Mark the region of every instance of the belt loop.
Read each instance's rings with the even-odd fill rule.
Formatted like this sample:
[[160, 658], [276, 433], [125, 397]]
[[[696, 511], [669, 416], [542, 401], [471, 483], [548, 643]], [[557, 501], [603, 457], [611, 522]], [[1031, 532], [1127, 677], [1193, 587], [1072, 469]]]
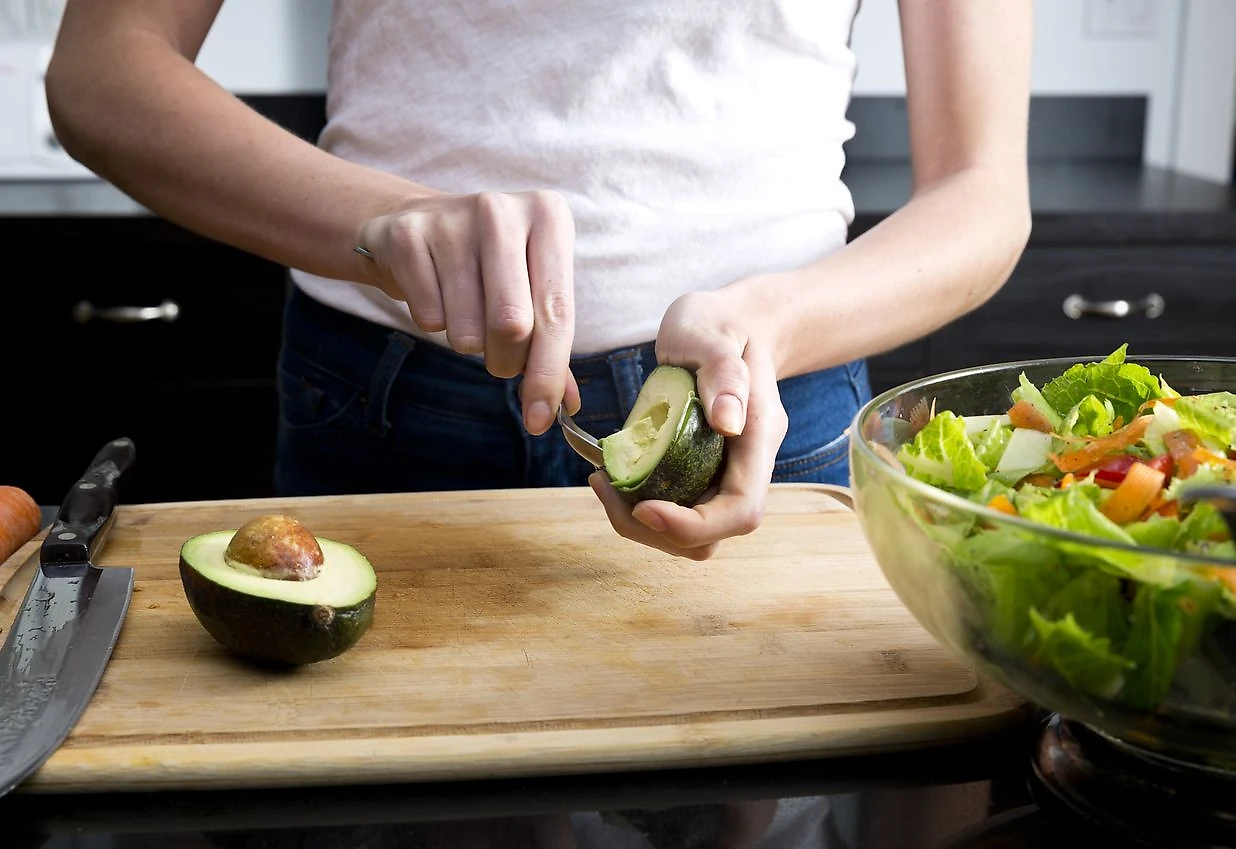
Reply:
[[384, 437], [392, 425], [387, 418], [387, 411], [389, 396], [395, 380], [407, 357], [416, 346], [416, 341], [413, 337], [397, 332], [393, 332], [388, 336], [386, 346], [370, 380], [366, 404], [366, 426], [370, 433], [379, 437]]

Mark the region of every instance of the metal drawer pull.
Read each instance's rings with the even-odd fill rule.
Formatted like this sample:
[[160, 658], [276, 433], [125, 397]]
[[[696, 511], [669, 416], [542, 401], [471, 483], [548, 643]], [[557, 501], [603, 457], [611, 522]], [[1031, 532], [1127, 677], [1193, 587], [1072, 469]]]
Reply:
[[180, 307], [175, 301], [165, 300], [159, 306], [147, 307], [122, 306], [105, 308], [97, 308], [88, 301], [80, 301], [73, 308], [72, 314], [75, 321], [84, 324], [97, 320], [115, 323], [134, 323], [160, 320], [170, 322], [177, 320], [180, 313]]
[[1083, 296], [1076, 294], [1068, 296], [1062, 304], [1063, 311], [1070, 319], [1078, 319], [1084, 316], [1095, 316], [1107, 318], [1124, 318], [1136, 313], [1141, 313], [1147, 318], [1153, 319], [1162, 315], [1165, 309], [1165, 300], [1157, 294], [1151, 293], [1140, 301], [1132, 302], [1121, 299], [1109, 301], [1087, 301]]

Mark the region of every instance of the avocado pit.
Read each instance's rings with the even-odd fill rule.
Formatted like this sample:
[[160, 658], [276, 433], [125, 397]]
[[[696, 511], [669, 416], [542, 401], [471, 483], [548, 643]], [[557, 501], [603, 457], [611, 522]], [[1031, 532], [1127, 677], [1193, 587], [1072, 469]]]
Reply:
[[268, 579], [300, 581], [311, 580], [319, 576], [324, 560], [323, 552], [315, 536], [300, 521], [285, 515], [268, 515], [249, 520], [238, 529], [225, 550], [224, 557], [229, 566], [243, 571], [247, 570]]

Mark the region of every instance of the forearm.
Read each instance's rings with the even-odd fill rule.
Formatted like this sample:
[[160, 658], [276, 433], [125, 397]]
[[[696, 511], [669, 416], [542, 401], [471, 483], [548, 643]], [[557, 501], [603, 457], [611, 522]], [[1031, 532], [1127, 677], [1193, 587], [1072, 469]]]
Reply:
[[95, 41], [79, 40], [72, 53], [54, 60], [47, 79], [49, 104], [58, 136], [69, 153], [153, 211], [192, 230], [282, 263], [326, 276], [363, 280], [368, 269], [363, 259], [351, 251], [362, 222], [429, 192], [404, 180], [338, 159], [269, 121], [215, 83], [165, 41], [148, 32], [102, 33]]
[[750, 302], [752, 309], [772, 310], [768, 326], [780, 378], [832, 366], [857, 357], [874, 355], [921, 337], [981, 305], [1004, 284], [1019, 258], [1029, 235], [1030, 217], [1024, 174], [999, 174], [976, 167], [960, 171], [916, 193], [904, 207], [842, 248], [808, 266], [790, 272], [743, 281], [738, 296]]

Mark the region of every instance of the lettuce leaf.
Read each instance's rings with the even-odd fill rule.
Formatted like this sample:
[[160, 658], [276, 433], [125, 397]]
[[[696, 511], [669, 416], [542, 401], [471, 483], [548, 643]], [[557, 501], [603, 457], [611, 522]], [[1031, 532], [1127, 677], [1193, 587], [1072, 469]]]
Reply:
[[1130, 524], [1124, 528], [1137, 544], [1142, 546], [1167, 550], [1174, 550], [1178, 548], [1178, 541], [1181, 535], [1182, 524], [1179, 519], [1173, 516], [1164, 516], [1155, 514], [1150, 516], [1147, 520]]
[[1045, 602], [1041, 607], [1044, 616], [1057, 621], [1071, 614], [1082, 629], [1108, 638], [1113, 646], [1122, 646], [1130, 630], [1130, 604], [1123, 596], [1121, 579], [1098, 570], [1088, 569], [1081, 571], [1058, 592]]
[[1182, 397], [1176, 401], [1173, 408], [1184, 426], [1193, 429], [1203, 438], [1208, 437], [1222, 445], [1226, 449], [1236, 448], [1236, 394], [1229, 392], [1218, 392], [1208, 394]]
[[1212, 502], [1199, 500], [1193, 503], [1181, 523], [1181, 529], [1176, 543], [1187, 548], [1192, 544], [1229, 539], [1229, 528], [1222, 514]]
[[994, 468], [999, 462], [1013, 434], [1013, 429], [1011, 425], [1002, 425], [995, 424], [970, 435], [977, 459], [988, 469]]
[[1120, 693], [1127, 673], [1136, 665], [1112, 650], [1110, 638], [1095, 636], [1081, 627], [1071, 612], [1059, 620], [1051, 621], [1034, 608], [1028, 613], [1037, 638], [1033, 660], [1052, 669], [1078, 690], [1111, 699]]
[[1210, 463], [1201, 463], [1193, 474], [1186, 478], [1174, 478], [1165, 489], [1164, 499], [1177, 500], [1186, 495], [1191, 488], [1227, 483], [1231, 482], [1231, 476], [1226, 467]]
[[988, 469], [978, 457], [974, 447], [966, 433], [964, 420], [948, 410], [936, 414], [915, 436], [913, 442], [901, 445], [897, 457], [911, 476], [932, 484], [953, 490], [972, 491], [979, 489], [986, 483]]
[[1122, 698], [1127, 705], [1136, 709], [1150, 710], [1157, 705], [1168, 695], [1181, 655], [1195, 649], [1201, 635], [1201, 623], [1217, 604], [1217, 585], [1213, 582], [1203, 582], [1190, 580], [1169, 588], [1146, 585], [1140, 587], [1133, 602], [1132, 623], [1123, 654], [1135, 666], [1128, 675]]
[[1107, 436], [1114, 430], [1115, 411], [1110, 401], [1102, 399], [1093, 394], [1088, 394], [1075, 405], [1064, 418], [1061, 426], [1062, 431], [1078, 436]]
[[[1101, 490], [1096, 484], [1082, 482], [1058, 491], [1039, 490], [1034, 496], [1022, 497], [1020, 491], [1014, 503], [1021, 515], [1031, 521], [1080, 534], [1133, 546], [1137, 544], [1129, 532], [1103, 515], [1098, 506]], [[1044, 537], [1045, 542], [1067, 553], [1080, 563], [1098, 567], [1119, 576], [1156, 584], [1170, 585], [1183, 579], [1172, 557], [1151, 555], [1143, 551], [1126, 551], [1103, 546]]]
[[978, 608], [986, 614], [987, 635], [995, 644], [1014, 650], [1024, 650], [1032, 636], [1028, 613], [1034, 606], [1045, 603], [1064, 588], [1070, 580], [1070, 574], [1062, 565], [1060, 552], [1033, 539], [1018, 530], [1001, 528], [981, 531], [966, 539], [953, 550], [953, 562], [959, 579]]
[[1144, 366], [1125, 362], [1126, 343], [1100, 362], [1075, 364], [1042, 387], [1041, 394], [1050, 405], [1063, 415], [1089, 395], [1094, 395], [1098, 400], [1110, 403], [1113, 414], [1127, 424], [1136, 416], [1139, 408], [1148, 400], [1164, 397], [1158, 379]]

